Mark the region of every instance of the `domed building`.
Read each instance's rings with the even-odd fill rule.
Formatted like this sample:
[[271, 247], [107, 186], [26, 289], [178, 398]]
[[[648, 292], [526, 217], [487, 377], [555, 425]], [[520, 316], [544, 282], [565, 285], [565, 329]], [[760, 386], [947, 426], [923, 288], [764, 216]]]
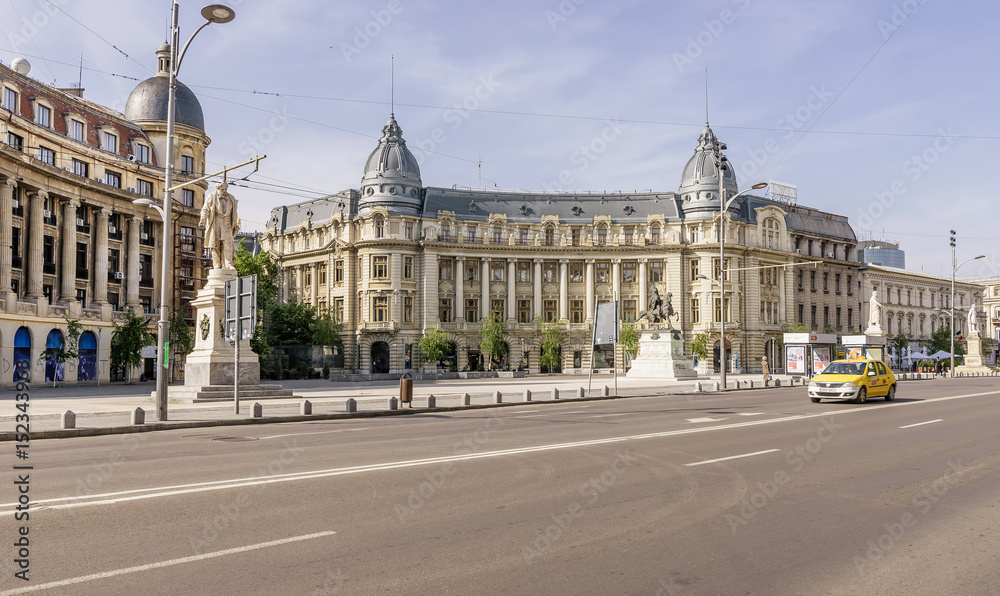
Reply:
[[[7, 139], [0, 147], [0, 346], [0, 356], [8, 362], [20, 362], [32, 381], [93, 382], [120, 379], [123, 371], [97, 365], [97, 354], [109, 354], [113, 325], [129, 310], [154, 316], [160, 306], [160, 274], [163, 249], [162, 222], [154, 209], [132, 204], [142, 196], [161, 201], [164, 193], [169, 46], [158, 49], [159, 73], [135, 86], [123, 114], [85, 99], [81, 88], [57, 89], [30, 78], [30, 64], [22, 58], [0, 68], [3, 106], [7, 113]], [[202, 183], [175, 193], [176, 241], [172, 242], [177, 275], [172, 282], [175, 305], [195, 296], [204, 276], [197, 227], [199, 211], [206, 186]], [[178, 87], [176, 181], [192, 180], [203, 173], [208, 143], [202, 109], [194, 93], [182, 85]], [[66, 341], [64, 316], [83, 324], [78, 362], [58, 362], [39, 357]], [[146, 360], [145, 370], [135, 371], [132, 376], [156, 376], [152, 359]], [[13, 373], [7, 372], [0, 385], [13, 383]]]
[[[542, 329], [556, 326], [562, 334], [561, 354], [552, 370], [581, 373], [623, 365], [624, 354], [590, 344], [596, 304], [618, 298], [622, 323], [636, 322], [655, 290], [679, 313], [672, 322], [689, 344], [700, 333], [708, 333], [715, 348], [715, 369], [720, 367], [719, 321], [726, 320], [730, 367], [744, 371], [757, 367], [764, 353], [777, 362], [783, 324], [798, 321], [823, 328], [814, 311], [838, 313], [827, 324], [846, 332], [861, 322], [860, 303], [850, 289], [858, 264], [851, 262], [856, 240], [846, 218], [754, 194], [744, 195], [732, 204], [726, 218], [726, 301], [718, 297], [719, 253], [719, 173], [714, 162], [718, 139], [706, 123], [676, 191], [617, 193], [510, 192], [423, 186], [419, 166], [407, 147], [393, 114], [363, 168], [361, 186], [326, 198], [274, 208], [262, 243], [280, 265], [282, 299], [309, 303], [343, 321], [344, 374], [395, 375], [425, 367], [417, 344], [422, 335], [435, 328], [448, 334], [453, 350], [443, 364], [457, 371], [499, 366], [541, 371]], [[490, 364], [480, 350], [480, 328], [496, 312], [508, 328], [505, 353]], [[803, 273], [793, 264], [816, 261], [810, 273], [836, 279], [847, 292], [816, 294], [799, 291]], [[737, 179], [731, 167], [722, 174], [727, 199], [737, 192]]]

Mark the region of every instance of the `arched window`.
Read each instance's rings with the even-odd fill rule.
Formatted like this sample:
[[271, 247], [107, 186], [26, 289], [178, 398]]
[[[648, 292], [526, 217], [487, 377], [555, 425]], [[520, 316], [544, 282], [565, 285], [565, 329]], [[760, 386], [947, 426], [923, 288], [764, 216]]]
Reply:
[[64, 380], [64, 363], [57, 356], [58, 351], [62, 349], [64, 345], [64, 341], [62, 333], [57, 329], [52, 329], [48, 334], [46, 340], [46, 347], [45, 382], [58, 382]]
[[80, 336], [78, 354], [79, 352], [78, 375], [78, 381], [89, 381], [97, 379], [97, 342], [95, 334], [90, 331], [86, 331]]
[[654, 245], [659, 245], [661, 241], [661, 229], [659, 223], [654, 223], [650, 229], [650, 243]]
[[498, 224], [494, 224], [491, 229], [491, 238], [493, 244], [502, 244], [502, 227]]
[[13, 382], [21, 381], [30, 382], [31, 360], [31, 334], [27, 327], [19, 327], [15, 334], [14, 341], [14, 373]]
[[384, 218], [380, 215], [376, 215], [373, 220], [374, 232], [375, 238], [384, 238], [385, 234], [385, 229]]
[[763, 221], [762, 243], [764, 248], [778, 249], [780, 245], [779, 240], [780, 225], [776, 219], [768, 218]]
[[604, 225], [600, 225], [597, 230], [597, 245], [603, 246], [607, 245], [608, 233], [608, 228]]

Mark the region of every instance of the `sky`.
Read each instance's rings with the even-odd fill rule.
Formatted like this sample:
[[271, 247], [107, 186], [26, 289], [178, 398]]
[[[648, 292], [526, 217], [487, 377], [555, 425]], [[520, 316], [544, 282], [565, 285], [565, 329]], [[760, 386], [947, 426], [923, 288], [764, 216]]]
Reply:
[[[691, 2], [652, 0], [509, 0], [505, 2], [435, 0], [315, 1], [231, 0], [235, 21], [207, 26], [192, 42], [178, 77], [198, 95], [205, 113], [210, 171], [266, 153], [258, 171], [230, 189], [239, 201], [245, 231], [264, 230], [271, 209], [359, 187], [364, 166], [392, 110], [419, 162], [424, 186], [544, 191], [676, 191], [706, 118], [706, 68], [708, 118], [736, 167], [740, 190], [769, 179], [796, 185], [799, 204], [849, 217], [857, 236], [900, 242], [908, 268], [950, 276], [949, 229], [957, 230], [957, 261], [986, 255], [962, 267], [958, 276], [1000, 275], [998, 182], [993, 180], [1000, 139], [997, 113], [1000, 4], [961, 0], [715, 0]], [[32, 63], [31, 76], [49, 85], [72, 86], [82, 79], [86, 98], [121, 111], [132, 88], [156, 71], [155, 49], [168, 37], [170, 0], [0, 0], [0, 59], [5, 64], [22, 55]], [[186, 40], [202, 24], [201, 3], [180, 3], [181, 40]]]

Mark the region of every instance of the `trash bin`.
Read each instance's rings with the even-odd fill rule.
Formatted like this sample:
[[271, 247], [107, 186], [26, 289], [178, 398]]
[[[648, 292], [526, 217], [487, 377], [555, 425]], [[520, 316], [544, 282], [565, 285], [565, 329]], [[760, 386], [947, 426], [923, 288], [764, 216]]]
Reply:
[[407, 403], [412, 407], [413, 383], [413, 378], [404, 377], [400, 379], [400, 404]]

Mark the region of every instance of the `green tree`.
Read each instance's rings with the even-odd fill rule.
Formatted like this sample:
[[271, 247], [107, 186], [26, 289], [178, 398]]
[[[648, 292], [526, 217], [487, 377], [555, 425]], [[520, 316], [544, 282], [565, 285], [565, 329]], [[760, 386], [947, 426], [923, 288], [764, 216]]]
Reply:
[[149, 329], [149, 321], [137, 315], [129, 308], [125, 313], [125, 319], [122, 324], [114, 321], [114, 328], [111, 340], [110, 363], [112, 367], [125, 366], [126, 384], [131, 384], [131, 370], [142, 365], [141, 349], [145, 346], [154, 344], [156, 339]]
[[623, 350], [630, 359], [634, 359], [637, 355], [639, 347], [639, 337], [635, 329], [634, 323], [626, 323], [623, 327], [620, 335], [619, 342], [622, 344]]
[[808, 332], [811, 330], [809, 326], [801, 322], [796, 322], [792, 323], [785, 323], [781, 325], [780, 330], [783, 333], [801, 333]]
[[696, 335], [691, 344], [691, 351], [700, 361], [708, 358], [708, 347], [710, 340], [709, 335], [703, 332]]
[[450, 353], [451, 347], [451, 343], [446, 334], [435, 327], [420, 337], [418, 344], [422, 359], [426, 362], [440, 363]]
[[265, 330], [265, 325], [271, 306], [277, 303], [278, 291], [279, 268], [266, 251], [261, 251], [255, 257], [245, 246], [242, 238], [237, 246], [234, 265], [239, 276], [257, 275], [257, 297], [258, 319], [254, 335], [250, 341], [251, 349], [259, 355], [267, 355], [272, 351], [271, 346], [268, 342], [268, 335]]
[[564, 334], [557, 324], [543, 324], [540, 319], [536, 319], [536, 323], [542, 326], [543, 338], [541, 349], [541, 353], [540, 366], [550, 372], [560, 367], [561, 347], [564, 340]]
[[[64, 315], [64, 320], [67, 326], [67, 330], [62, 342], [58, 347], [48, 348], [40, 355], [39, 362], [44, 364], [50, 361], [62, 366], [66, 361], [75, 359], [79, 357], [78, 347], [79, 339], [82, 334], [83, 330], [82, 326], [78, 320], [68, 318], [68, 316]], [[52, 381], [54, 387], [56, 383], [56, 375], [53, 374]]]
[[494, 360], [499, 360], [507, 353], [505, 340], [508, 334], [507, 328], [501, 313], [495, 311], [490, 313], [480, 330], [481, 341], [480, 344], [480, 349], [487, 363], [492, 366]]
[[342, 343], [341, 334], [342, 325], [333, 319], [332, 314], [328, 313], [324, 315], [316, 314], [313, 324], [313, 332], [312, 343], [316, 345], [334, 345]]
[[171, 380], [174, 379], [175, 371], [177, 370], [180, 358], [184, 357], [192, 351], [195, 341], [194, 331], [184, 318], [182, 307], [176, 307], [171, 310], [169, 318], [169, 328], [170, 344], [169, 357], [171, 365]]
[[297, 302], [272, 302], [269, 307], [264, 323], [264, 335], [269, 346], [284, 345], [304, 345], [312, 343], [316, 316], [315, 310], [309, 305]]
[[[933, 332], [928, 343], [930, 353], [934, 353], [940, 351], [950, 352], [951, 348], [951, 339], [952, 333], [949, 325], [943, 325]], [[955, 341], [955, 357], [964, 355], [965, 351], [961, 342], [956, 336]]]

